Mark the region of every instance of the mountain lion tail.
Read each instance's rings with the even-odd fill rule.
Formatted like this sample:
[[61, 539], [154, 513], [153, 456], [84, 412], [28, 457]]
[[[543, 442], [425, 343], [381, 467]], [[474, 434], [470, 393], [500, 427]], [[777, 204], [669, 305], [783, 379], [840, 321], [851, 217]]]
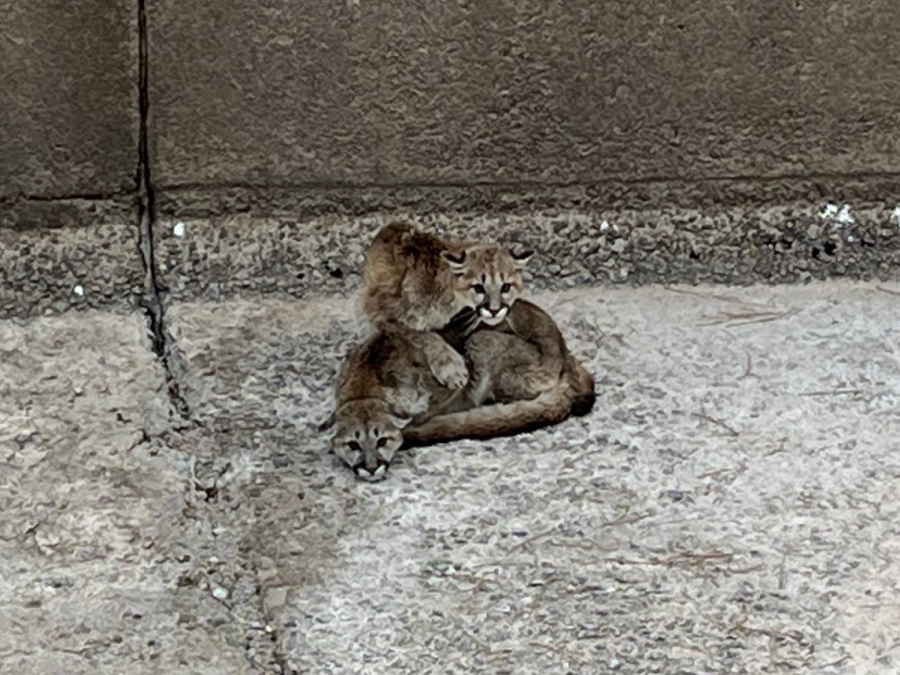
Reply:
[[592, 410], [596, 400], [595, 383], [591, 373], [576, 359], [570, 355], [566, 361], [563, 376], [558, 385], [544, 392], [534, 399], [482, 406], [466, 411], [435, 416], [419, 426], [403, 429], [404, 447], [411, 447], [441, 443], [464, 439], [481, 439], [517, 435], [560, 423], [570, 416], [585, 416]]
[[593, 376], [579, 361], [570, 355], [567, 359], [564, 371], [564, 377], [570, 384], [571, 407], [570, 414], [577, 417], [586, 416], [593, 408], [596, 400], [595, 383]]
[[410, 447], [440, 443], [463, 439], [484, 439], [516, 435], [560, 423], [569, 416], [572, 405], [572, 388], [562, 381], [558, 386], [544, 392], [534, 399], [487, 405], [462, 412], [439, 415], [416, 427], [408, 427], [403, 430], [404, 446]]

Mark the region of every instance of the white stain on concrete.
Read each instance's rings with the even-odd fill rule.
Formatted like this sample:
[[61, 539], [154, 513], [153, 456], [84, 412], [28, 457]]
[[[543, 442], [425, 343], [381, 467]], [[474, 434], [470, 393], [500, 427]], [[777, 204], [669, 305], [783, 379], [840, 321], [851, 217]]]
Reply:
[[828, 202], [818, 213], [819, 217], [823, 219], [834, 221], [835, 227], [839, 227], [843, 225], [855, 224], [855, 217], [853, 216], [851, 208], [849, 204], [844, 204], [840, 206]]
[[826, 219], [834, 219], [838, 213], [838, 209], [837, 205], [829, 203], [824, 206], [819, 212], [819, 217]]
[[839, 211], [837, 215], [836, 219], [838, 223], [846, 225], [855, 223], [855, 217], [852, 215], [850, 206], [848, 204], [844, 204]]
[[900, 204], [892, 210], [891, 214], [890, 221], [900, 226]]

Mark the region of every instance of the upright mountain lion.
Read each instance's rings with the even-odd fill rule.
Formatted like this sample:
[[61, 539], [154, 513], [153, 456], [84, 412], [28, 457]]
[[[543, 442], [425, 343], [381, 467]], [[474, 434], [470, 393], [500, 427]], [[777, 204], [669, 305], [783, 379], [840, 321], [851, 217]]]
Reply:
[[462, 309], [473, 308], [471, 329], [478, 324], [499, 325], [523, 290], [522, 268], [532, 255], [530, 251], [515, 253], [496, 245], [448, 242], [403, 223], [392, 223], [379, 231], [365, 256], [361, 302], [362, 311], [377, 330], [387, 333], [403, 332], [405, 338], [422, 351], [434, 375], [440, 383], [454, 389], [463, 388], [468, 378], [466, 365], [461, 355], [437, 335]]

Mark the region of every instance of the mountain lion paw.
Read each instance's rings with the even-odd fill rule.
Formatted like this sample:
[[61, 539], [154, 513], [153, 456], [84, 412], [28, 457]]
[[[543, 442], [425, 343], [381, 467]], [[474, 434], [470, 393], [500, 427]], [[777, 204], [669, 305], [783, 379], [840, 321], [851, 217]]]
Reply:
[[454, 390], [462, 389], [467, 383], [469, 378], [467, 366], [464, 358], [454, 351], [450, 351], [445, 355], [441, 355], [441, 358], [433, 360], [430, 364], [431, 370], [436, 379], [444, 386]]

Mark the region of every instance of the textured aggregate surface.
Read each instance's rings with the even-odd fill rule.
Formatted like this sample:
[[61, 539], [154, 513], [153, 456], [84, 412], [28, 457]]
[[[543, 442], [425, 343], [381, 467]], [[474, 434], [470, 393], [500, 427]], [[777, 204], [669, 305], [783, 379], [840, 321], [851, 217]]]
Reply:
[[[117, 675], [121, 673], [180, 673], [244, 675], [255, 672], [243, 644], [265, 630], [228, 605], [254, 592], [238, 564], [222, 552], [227, 537], [217, 537], [210, 522], [192, 515], [193, 503], [204, 501], [190, 481], [194, 447], [177, 435], [178, 423], [169, 414], [163, 375], [148, 347], [142, 318], [91, 313], [73, 313], [63, 317], [0, 323], [0, 671], [4, 675]], [[220, 602], [211, 591], [228, 584], [229, 598]]]
[[[71, 310], [81, 311], [100, 308], [121, 313], [131, 313], [144, 290], [145, 272], [140, 253], [135, 214], [123, 214], [118, 219], [85, 227], [65, 227], [50, 229], [0, 230], [0, 318], [58, 315]], [[73, 211], [87, 218], [92, 210], [88, 204], [72, 204]]]
[[[740, 285], [844, 278], [894, 280], [900, 278], [900, 205], [882, 198], [899, 192], [896, 184], [869, 185], [869, 200], [863, 199], [852, 184], [841, 188], [855, 197], [834, 201], [818, 199], [815, 181], [805, 184], [716, 183], [716, 201], [708, 204], [697, 186], [631, 185], [625, 190], [578, 188], [535, 190], [473, 189], [333, 190], [289, 192], [287, 202], [268, 216], [262, 203], [242, 204], [238, 197], [198, 208], [161, 199], [163, 215], [149, 228], [138, 228], [136, 206], [81, 200], [0, 207], [0, 318], [36, 316], [95, 308], [126, 312], [152, 303], [155, 286], [172, 302], [243, 298], [290, 299], [350, 294], [358, 283], [363, 251], [377, 230], [389, 220], [404, 219], [456, 239], [492, 240], [531, 247], [539, 254], [528, 265], [534, 289], [563, 290], [586, 285], [628, 286], [655, 283], [720, 283]], [[157, 274], [152, 284], [146, 273], [152, 259]], [[230, 216], [208, 216], [223, 206]], [[4, 215], [13, 217], [11, 230], [4, 225]], [[53, 229], [33, 229], [40, 223]]]
[[174, 300], [218, 300], [240, 297], [304, 298], [314, 294], [348, 294], [357, 286], [364, 249], [384, 223], [400, 218], [454, 239], [491, 240], [531, 247], [538, 253], [528, 265], [533, 288], [561, 290], [587, 285], [640, 285], [654, 283], [722, 283], [738, 285], [804, 281], [829, 278], [896, 279], [900, 268], [900, 210], [895, 203], [786, 203], [782, 205], [697, 208], [599, 207], [590, 196], [576, 192], [557, 197], [560, 208], [532, 209], [525, 195], [509, 195], [510, 213], [497, 207], [504, 200], [495, 194], [492, 208], [433, 213], [412, 208], [361, 215], [334, 214], [314, 217], [230, 215], [222, 217], [162, 218], [154, 228], [156, 259], [160, 267], [159, 282]]
[[598, 376], [600, 397], [594, 414], [528, 436], [485, 442], [464, 442], [403, 454], [383, 484], [360, 484], [331, 456], [313, 426], [328, 413], [334, 367], [360, 333], [348, 300], [239, 300], [172, 304], [167, 315], [178, 349], [173, 356], [191, 419], [172, 414], [159, 370], [134, 319], [89, 313], [0, 325], [5, 346], [0, 368], [1, 599], [0, 672], [127, 672], [330, 673], [894, 673], [899, 659], [895, 628], [900, 620], [897, 442], [900, 412], [896, 285], [831, 282], [793, 287], [577, 289], [535, 296], [557, 319], [572, 348]]
[[189, 375], [189, 398], [195, 416], [229, 428], [216, 462], [247, 467], [275, 490], [300, 498], [298, 517], [270, 513], [278, 532], [257, 532], [270, 567], [263, 588], [286, 663], [302, 672], [730, 672], [888, 672], [894, 650], [890, 624], [897, 618], [893, 529], [898, 469], [892, 454], [898, 425], [898, 368], [893, 317], [900, 299], [870, 286], [828, 284], [797, 288], [730, 291], [582, 290], [539, 297], [561, 324], [574, 349], [601, 378], [601, 400], [593, 416], [527, 437], [483, 443], [466, 442], [407, 455], [380, 486], [360, 485], [329, 456], [308, 426], [325, 417], [333, 369], [357, 329], [347, 308], [326, 300], [303, 305], [279, 302], [178, 305], [172, 316]]

